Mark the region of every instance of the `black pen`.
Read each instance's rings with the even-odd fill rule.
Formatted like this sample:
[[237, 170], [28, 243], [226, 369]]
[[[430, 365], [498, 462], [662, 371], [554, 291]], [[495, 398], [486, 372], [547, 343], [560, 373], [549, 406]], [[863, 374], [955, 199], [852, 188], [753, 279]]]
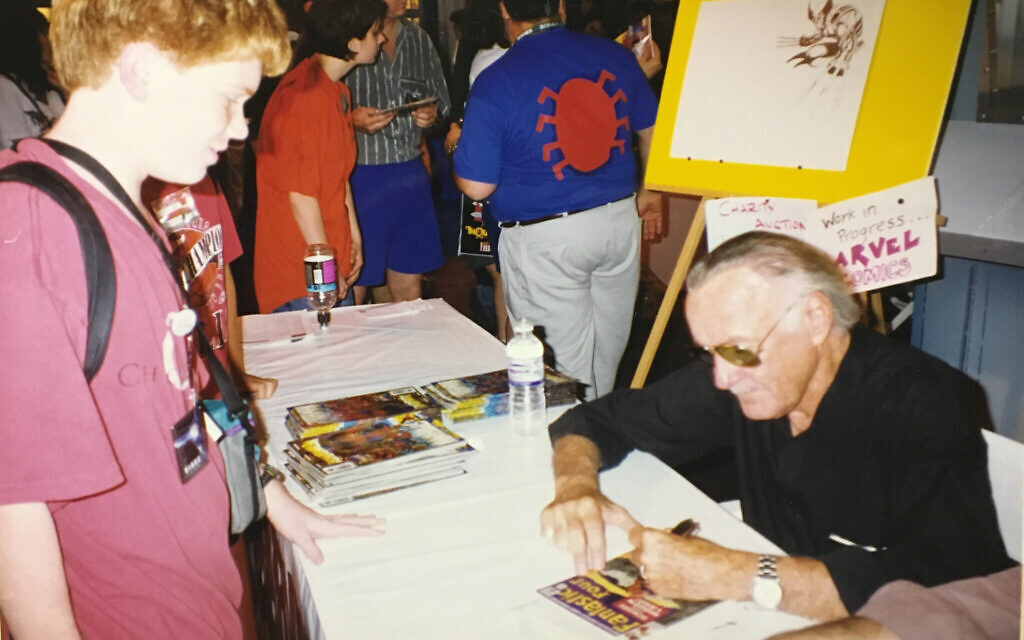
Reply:
[[699, 528], [699, 524], [691, 518], [687, 518], [676, 525], [671, 529], [671, 533], [675, 535], [686, 536], [695, 533]]

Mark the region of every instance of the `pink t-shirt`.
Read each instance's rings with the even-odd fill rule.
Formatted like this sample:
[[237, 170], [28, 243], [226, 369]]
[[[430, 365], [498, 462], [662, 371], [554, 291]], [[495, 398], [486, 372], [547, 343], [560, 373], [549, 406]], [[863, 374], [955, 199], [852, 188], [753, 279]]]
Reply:
[[46, 502], [52, 514], [61, 548], [74, 614], [84, 638], [241, 638], [238, 614], [242, 585], [228, 548], [229, 501], [217, 447], [209, 441], [210, 463], [182, 485], [172, 445], [171, 427], [192, 408], [192, 392], [174, 387], [173, 377], [187, 379], [188, 363], [184, 342], [168, 330], [169, 315], [181, 309], [181, 301], [166, 266], [148, 234], [115, 205], [69, 169], [53, 151], [38, 141], [27, 140], [15, 151], [0, 152], [0, 167], [20, 159], [42, 161], [70, 179], [94, 206], [112, 248], [117, 282], [117, 299], [110, 341], [103, 365], [89, 387], [82, 372], [86, 334], [86, 284], [77, 235], [69, 216], [48, 198], [22, 184], [1, 184], [0, 301], [0, 374], [5, 390], [0, 412], [0, 504]]

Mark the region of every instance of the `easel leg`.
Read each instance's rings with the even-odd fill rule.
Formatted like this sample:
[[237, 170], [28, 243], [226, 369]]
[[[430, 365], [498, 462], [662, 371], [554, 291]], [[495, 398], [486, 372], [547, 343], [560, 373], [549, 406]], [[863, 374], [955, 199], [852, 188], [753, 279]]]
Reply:
[[704, 236], [705, 222], [705, 208], [703, 198], [698, 207], [666, 290], [665, 294], [633, 378], [629, 387], [637, 389], [644, 385], [673, 309], [700, 242]]
[[888, 327], [884, 315], [882, 295], [881, 291], [874, 291], [868, 294], [868, 299], [870, 307], [869, 316], [870, 327], [882, 335], [888, 335]]

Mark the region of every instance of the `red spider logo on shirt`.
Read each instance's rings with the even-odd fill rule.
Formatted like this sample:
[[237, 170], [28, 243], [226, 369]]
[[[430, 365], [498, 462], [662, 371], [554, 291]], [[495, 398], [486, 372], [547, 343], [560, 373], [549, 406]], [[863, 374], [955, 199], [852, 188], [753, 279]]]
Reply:
[[574, 78], [565, 82], [557, 93], [545, 86], [536, 100], [542, 105], [549, 98], [556, 103], [554, 115], [540, 114], [535, 131], [541, 132], [546, 124], [554, 124], [556, 141], [544, 145], [542, 149], [544, 162], [549, 162], [552, 150], [562, 151], [563, 159], [551, 168], [558, 181], [563, 179], [563, 169], [568, 166], [585, 173], [599, 168], [608, 161], [613, 147], [617, 147], [621, 154], [625, 153], [625, 141], [616, 138], [619, 127], [628, 127], [628, 117], [616, 118], [615, 106], [616, 102], [628, 100], [621, 88], [612, 97], [606, 94], [604, 86], [607, 81], [614, 81], [615, 75], [603, 69], [596, 83], [583, 78]]

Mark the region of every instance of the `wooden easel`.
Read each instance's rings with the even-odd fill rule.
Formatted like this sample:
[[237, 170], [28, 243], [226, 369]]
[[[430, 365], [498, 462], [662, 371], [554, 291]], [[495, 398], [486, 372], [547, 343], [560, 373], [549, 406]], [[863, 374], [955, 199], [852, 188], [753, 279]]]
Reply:
[[677, 299], [693, 260], [700, 242], [704, 236], [705, 226], [705, 204], [706, 198], [702, 198], [699, 204], [676, 263], [654, 323], [646, 343], [630, 386], [635, 389], [640, 388], [644, 385]]
[[[673, 153], [677, 124], [691, 119], [724, 128], [731, 126], [727, 115], [711, 124], [680, 102], [689, 65], [718, 65], [712, 49], [693, 46], [699, 32], [712, 36], [718, 32], [713, 23], [698, 24], [701, 12], [712, 1], [680, 3], [673, 35], [673, 52], [667, 63], [657, 120], [644, 181], [650, 189], [681, 194], [775, 193], [781, 197], [812, 198], [820, 202], [832, 202], [928, 176], [949, 96], [950, 80], [954, 75], [972, 3], [968, 0], [948, 0], [943, 11], [934, 14], [927, 33], [921, 34], [919, 4], [909, 0], [886, 0], [873, 50], [870, 72], [863, 91], [845, 168], [841, 171], [807, 171], [797, 167], [694, 158], [687, 153]], [[630, 386], [640, 388], [646, 380], [669, 319], [705, 229], [706, 220], [703, 200], [682, 248], [665, 295]], [[717, 88], [736, 85], [729, 68], [713, 70], [721, 82], [701, 86], [701, 90], [712, 96]], [[764, 52], [751, 43], [744, 61]], [[869, 294], [869, 307], [881, 307], [879, 294]], [[744, 67], [734, 67], [741, 79], [750, 63], [744, 62]], [[909, 73], [915, 75], [915, 82], [905, 82]], [[899, 144], [893, 144], [893, 132], [898, 132]], [[756, 20], [757, 10], [749, 13]]]

